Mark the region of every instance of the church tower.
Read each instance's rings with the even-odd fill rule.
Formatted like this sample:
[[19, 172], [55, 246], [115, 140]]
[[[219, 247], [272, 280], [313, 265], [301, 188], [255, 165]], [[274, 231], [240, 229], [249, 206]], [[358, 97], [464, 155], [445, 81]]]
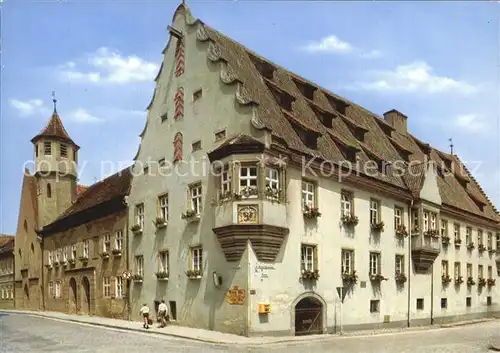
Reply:
[[49, 224], [59, 217], [72, 203], [76, 198], [77, 174], [77, 159], [79, 147], [69, 136], [57, 112], [56, 101], [53, 93], [54, 112], [44, 129], [30, 141], [34, 144], [35, 162], [35, 175], [37, 182], [38, 228], [40, 229]]

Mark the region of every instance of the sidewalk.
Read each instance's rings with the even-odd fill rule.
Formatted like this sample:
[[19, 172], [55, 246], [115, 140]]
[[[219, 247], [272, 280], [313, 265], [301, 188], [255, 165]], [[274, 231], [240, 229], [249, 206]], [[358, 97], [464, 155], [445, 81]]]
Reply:
[[[494, 320], [496, 319], [486, 319], [463, 322], [459, 322], [452, 324], [393, 329], [352, 332], [344, 333], [342, 336], [330, 334], [303, 336], [271, 337], [247, 337], [207, 330], [179, 326], [172, 324], [164, 328], [158, 328], [156, 323], [146, 330], [142, 327], [142, 323], [138, 321], [130, 321], [90, 316], [73, 315], [56, 312], [42, 312], [15, 310], [0, 310], [2, 312], [28, 315], [42, 317], [50, 319], [72, 322], [116, 329], [161, 335], [182, 339], [192, 340], [210, 344], [229, 345], [259, 346], [273, 344], [301, 343], [309, 343], [313, 341], [317, 342], [344, 338], [403, 333], [454, 327]], [[498, 348], [500, 352], [500, 338], [492, 344], [492, 349]]]

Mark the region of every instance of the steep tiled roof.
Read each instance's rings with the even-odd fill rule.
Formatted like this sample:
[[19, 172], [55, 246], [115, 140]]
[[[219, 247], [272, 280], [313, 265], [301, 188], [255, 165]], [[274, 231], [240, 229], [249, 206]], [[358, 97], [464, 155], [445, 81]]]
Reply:
[[88, 186], [78, 184], [76, 188], [76, 192], [77, 196], [81, 195], [82, 193], [88, 189]]
[[88, 187], [77, 199], [74, 204], [65, 211], [56, 221], [66, 218], [69, 216], [96, 206], [117, 197], [123, 197], [129, 194], [132, 176], [130, 167], [127, 168], [104, 179]]
[[43, 137], [48, 137], [57, 138], [77, 146], [74, 142], [69, 136], [57, 112], [58, 111], [54, 111], [52, 115], [47, 124], [42, 131], [31, 140], [34, 144], [38, 140]]
[[[440, 166], [445, 164], [448, 169], [459, 171], [463, 165], [458, 158], [437, 150], [404, 131], [399, 132], [387, 122], [368, 110], [313, 83], [269, 61], [193, 17], [186, 5], [181, 4], [175, 12], [185, 14], [187, 25], [197, 26], [197, 37], [199, 41], [208, 42], [207, 56], [210, 61], [221, 63], [221, 78], [224, 83], [237, 85], [236, 101], [240, 104], [250, 106], [254, 111], [253, 122], [272, 132], [274, 142], [291, 150], [333, 162], [340, 162], [346, 159], [346, 150], [355, 151], [361, 165], [374, 159], [393, 163], [397, 161], [415, 162], [416, 166], [402, 174], [390, 167], [384, 172], [369, 176], [381, 182], [400, 188], [404, 192], [414, 194], [415, 188], [422, 185], [424, 161], [429, 158]], [[500, 217], [492, 204], [469, 172], [465, 169], [463, 173], [457, 172], [453, 175], [437, 178], [442, 201], [446, 205], [498, 222]], [[318, 136], [316, 145], [308, 144], [305, 138], [306, 134]], [[482, 208], [472, 197], [484, 199], [486, 204]], [[462, 186], [464, 177], [470, 180]]]
[[2, 234], [0, 234], [0, 247], [1, 247], [7, 244], [9, 241], [14, 240], [14, 236]]

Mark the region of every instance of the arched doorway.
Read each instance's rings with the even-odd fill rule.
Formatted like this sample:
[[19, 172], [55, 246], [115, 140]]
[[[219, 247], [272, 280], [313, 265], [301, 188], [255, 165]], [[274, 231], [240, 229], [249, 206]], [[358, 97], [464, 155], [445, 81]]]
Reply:
[[295, 335], [298, 336], [302, 335], [321, 334], [323, 333], [323, 306], [321, 302], [316, 297], [309, 296], [302, 299], [296, 304], [295, 309]]
[[83, 292], [82, 305], [81, 309], [83, 313], [90, 314], [90, 299], [91, 301], [90, 294], [90, 285], [89, 281], [87, 277], [83, 277], [82, 282]]
[[69, 282], [69, 296], [68, 300], [69, 300], [68, 304], [70, 313], [76, 313], [77, 311], [77, 287], [76, 280], [72, 277]]

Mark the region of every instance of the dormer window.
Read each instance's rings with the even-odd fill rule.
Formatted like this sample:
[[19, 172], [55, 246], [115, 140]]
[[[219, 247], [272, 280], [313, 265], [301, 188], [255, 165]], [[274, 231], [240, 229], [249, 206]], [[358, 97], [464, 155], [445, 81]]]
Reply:
[[350, 119], [344, 116], [343, 119], [347, 126], [350, 131], [357, 140], [361, 142], [364, 142], [364, 137], [365, 135], [368, 131], [369, 130], [357, 124]]
[[330, 128], [334, 127], [333, 126], [333, 119], [335, 118], [335, 114], [334, 114], [323, 109], [318, 106], [312, 102], [308, 102], [311, 108], [315, 113], [318, 118], [322, 123], [325, 127]]
[[316, 149], [317, 147], [317, 139], [316, 135], [310, 132], [308, 132], [304, 130], [299, 127], [294, 127], [295, 130], [303, 142], [308, 148], [312, 149]]
[[301, 93], [307, 98], [311, 100], [315, 99], [314, 98], [314, 93], [317, 89], [318, 88], [310, 84], [300, 80], [296, 78], [292, 78], [292, 79]]
[[268, 87], [271, 91], [276, 100], [282, 109], [289, 111], [293, 110], [292, 109], [292, 102], [296, 99], [292, 95], [278, 87], [277, 85], [270, 81], [266, 80], [266, 83]]
[[47, 155], [51, 155], [51, 142], [44, 142], [44, 154]]
[[334, 109], [343, 115], [346, 115], [347, 108], [349, 105], [350, 104], [338, 98], [328, 95], [326, 95], [327, 98], [330, 103]]
[[271, 80], [273, 79], [273, 75], [276, 68], [275, 66], [268, 62], [249, 53], [248, 54], [251, 60], [261, 75], [265, 78]]
[[395, 141], [394, 139], [390, 138], [388, 139], [397, 151], [404, 161], [409, 162], [409, 158], [412, 153], [411, 151], [405, 148]]

